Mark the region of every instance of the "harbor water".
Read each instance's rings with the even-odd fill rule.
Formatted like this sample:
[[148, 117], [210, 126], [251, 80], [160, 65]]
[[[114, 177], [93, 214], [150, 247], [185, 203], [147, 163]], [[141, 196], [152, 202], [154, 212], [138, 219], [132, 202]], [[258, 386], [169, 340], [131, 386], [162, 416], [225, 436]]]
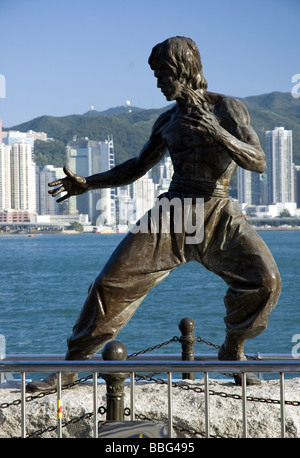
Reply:
[[[0, 299], [1, 303], [0, 333], [6, 338], [6, 354], [64, 354], [66, 350], [66, 340], [70, 334], [83, 304], [90, 284], [98, 274], [124, 234], [37, 234], [32, 237], [26, 235], [4, 235], [0, 237], [1, 269], [0, 281], [1, 293]], [[182, 317], [191, 317], [195, 322], [195, 335], [218, 345], [222, 345], [225, 334], [224, 318], [225, 310], [223, 300], [227, 287], [223, 280], [210, 272], [196, 262], [192, 262], [175, 269], [162, 283], [150, 292], [129, 322], [118, 335], [118, 339], [126, 345], [128, 354], [154, 346], [181, 334], [177, 326]], [[246, 342], [245, 353], [274, 353], [291, 355], [294, 346], [293, 337], [300, 333], [299, 280], [300, 256], [300, 231], [285, 230], [259, 232], [269, 247], [278, 265], [282, 278], [282, 292], [278, 304], [271, 314], [267, 330], [257, 337]], [[159, 349], [159, 353], [181, 353], [181, 348], [179, 342], [174, 342]], [[200, 343], [195, 343], [195, 353], [216, 353], [216, 348]]]

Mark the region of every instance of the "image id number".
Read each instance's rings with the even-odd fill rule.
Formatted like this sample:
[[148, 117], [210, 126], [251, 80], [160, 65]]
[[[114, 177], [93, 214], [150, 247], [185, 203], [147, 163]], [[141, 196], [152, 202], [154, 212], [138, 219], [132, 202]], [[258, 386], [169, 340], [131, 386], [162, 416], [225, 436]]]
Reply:
[[151, 453], [155, 452], [156, 453], [166, 453], [170, 452], [172, 453], [176, 452], [183, 453], [193, 453], [194, 451], [194, 444], [192, 443], [178, 442], [150, 442], [149, 447], [149, 452]]

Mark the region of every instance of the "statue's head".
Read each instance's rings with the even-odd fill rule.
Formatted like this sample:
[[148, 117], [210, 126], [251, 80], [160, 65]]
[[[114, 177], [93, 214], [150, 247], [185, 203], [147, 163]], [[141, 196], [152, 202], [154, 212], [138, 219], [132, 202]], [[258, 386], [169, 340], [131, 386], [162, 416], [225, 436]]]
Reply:
[[168, 69], [177, 79], [185, 79], [187, 83], [191, 85], [194, 90], [207, 88], [207, 83], [203, 75], [201, 59], [198, 49], [194, 41], [189, 38], [178, 36], [169, 38], [161, 43], [158, 44], [153, 48], [150, 56], [148, 62], [152, 70], [163, 69]]

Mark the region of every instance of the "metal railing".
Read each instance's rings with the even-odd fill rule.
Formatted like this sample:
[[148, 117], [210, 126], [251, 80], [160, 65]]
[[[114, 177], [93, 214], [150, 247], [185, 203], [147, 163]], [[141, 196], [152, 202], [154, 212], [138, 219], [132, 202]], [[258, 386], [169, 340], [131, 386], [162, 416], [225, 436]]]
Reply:
[[[117, 341], [109, 342], [104, 348], [102, 355], [98, 355], [87, 361], [65, 361], [61, 355], [25, 356], [11, 355], [0, 361], [0, 374], [21, 373], [21, 399], [12, 402], [16, 405], [21, 404], [21, 437], [28, 437], [26, 433], [26, 403], [28, 399], [26, 395], [26, 374], [31, 373], [57, 373], [57, 437], [62, 437], [62, 419], [61, 410], [62, 389], [67, 387], [62, 387], [62, 372], [84, 373], [92, 374], [69, 385], [70, 386], [92, 378], [93, 389], [93, 437], [99, 437], [98, 413], [98, 377], [101, 376], [106, 381], [107, 393], [106, 421], [119, 421], [124, 419], [124, 381], [130, 376], [130, 420], [135, 421], [138, 416], [135, 412], [135, 378], [144, 379], [138, 374], [145, 373], [158, 374], [162, 373], [167, 375], [163, 382], [167, 385], [168, 421], [168, 435], [171, 439], [174, 435], [172, 390], [174, 386], [179, 386], [173, 380], [173, 374], [182, 373], [182, 379], [195, 380], [195, 373], [204, 373], [204, 387], [201, 391], [204, 395], [205, 419], [205, 437], [211, 437], [210, 402], [210, 395], [215, 393], [210, 388], [210, 374], [214, 373], [229, 374], [240, 374], [242, 382], [240, 398], [242, 402], [242, 421], [243, 437], [248, 437], [247, 422], [247, 391], [246, 374], [250, 372], [261, 374], [274, 374], [279, 375], [280, 390], [280, 411], [281, 437], [286, 437], [285, 405], [291, 402], [285, 400], [285, 374], [300, 374], [300, 360], [287, 355], [248, 355], [248, 361], [219, 361], [216, 354], [194, 354], [194, 345], [196, 341], [218, 348], [218, 346], [193, 335], [194, 323], [190, 318], [185, 318], [178, 324], [181, 331], [181, 337], [174, 337], [168, 341], [137, 353], [128, 356], [124, 345]], [[162, 347], [172, 342], [180, 342], [182, 350], [181, 354], [144, 354], [151, 351]], [[292, 405], [300, 406], [300, 402], [296, 401]], [[117, 354], [118, 360], [114, 360]]]
[[[209, 392], [209, 373], [213, 372], [230, 373], [240, 373], [242, 378], [242, 405], [243, 437], [247, 437], [247, 395], [246, 372], [267, 373], [276, 373], [280, 375], [280, 398], [281, 420], [281, 436], [285, 438], [285, 406], [284, 373], [300, 373], [300, 360], [287, 360], [222, 361], [207, 360], [203, 361], [197, 360], [192, 361], [162, 360], [169, 355], [164, 355], [162, 359], [146, 360], [137, 356], [134, 360], [114, 361], [93, 360], [89, 361], [20, 361], [0, 361], [0, 372], [21, 372], [21, 437], [26, 437], [26, 373], [30, 372], [57, 373], [57, 400], [59, 408], [62, 395], [61, 376], [62, 372], [91, 372], [93, 376], [93, 399], [94, 437], [98, 437], [98, 423], [97, 414], [98, 410], [97, 397], [98, 373], [111, 375], [123, 373], [130, 374], [131, 386], [131, 410], [131, 421], [135, 420], [135, 385], [134, 381], [136, 373], [167, 373], [168, 397], [168, 437], [173, 438], [172, 374], [176, 373], [199, 372], [204, 373], [205, 419], [205, 437], [210, 437]], [[57, 437], [62, 437], [62, 420], [58, 410], [57, 421]]]

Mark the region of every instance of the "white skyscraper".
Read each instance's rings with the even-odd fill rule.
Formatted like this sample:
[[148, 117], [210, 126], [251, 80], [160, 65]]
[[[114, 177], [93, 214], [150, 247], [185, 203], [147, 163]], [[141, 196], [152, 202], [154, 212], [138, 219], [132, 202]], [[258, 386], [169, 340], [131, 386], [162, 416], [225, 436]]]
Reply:
[[3, 141], [4, 141], [4, 143], [8, 145], [12, 145], [19, 142], [23, 142], [29, 144], [31, 147], [33, 153], [34, 147], [34, 139], [32, 135], [29, 136], [28, 133], [17, 131], [8, 131], [6, 136]]
[[24, 211], [35, 212], [36, 210], [36, 166], [33, 160], [32, 146], [28, 143], [22, 142], [15, 143], [11, 145], [11, 208]]
[[284, 127], [275, 127], [274, 130], [266, 132], [266, 150], [267, 164], [268, 194], [268, 200], [269, 204], [276, 203], [283, 203], [285, 204], [294, 202], [294, 189], [293, 166], [292, 139], [292, 130], [285, 130]]
[[10, 163], [10, 159], [11, 147], [3, 144], [0, 144], [0, 211], [6, 209], [11, 209], [11, 182]]
[[169, 156], [165, 156], [163, 160], [158, 164], [158, 180], [156, 192], [157, 195], [168, 190], [171, 182], [174, 171], [173, 165], [170, 157]]
[[240, 167], [238, 169], [238, 199], [239, 203], [243, 204], [252, 205], [252, 182], [251, 171], [246, 170]]
[[151, 177], [150, 171], [142, 177], [137, 180], [131, 185], [133, 188], [133, 198], [135, 206], [136, 215], [136, 219], [141, 218], [148, 210], [152, 208], [155, 202], [155, 185]]

